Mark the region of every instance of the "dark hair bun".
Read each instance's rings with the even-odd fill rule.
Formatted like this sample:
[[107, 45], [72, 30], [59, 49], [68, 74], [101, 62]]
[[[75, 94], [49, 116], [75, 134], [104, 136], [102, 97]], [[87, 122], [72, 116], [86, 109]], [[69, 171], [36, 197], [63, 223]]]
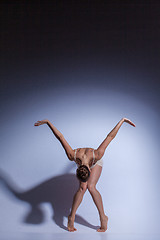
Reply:
[[86, 165], [82, 165], [78, 167], [76, 173], [77, 177], [81, 182], [85, 182], [89, 179], [90, 173], [89, 169]]

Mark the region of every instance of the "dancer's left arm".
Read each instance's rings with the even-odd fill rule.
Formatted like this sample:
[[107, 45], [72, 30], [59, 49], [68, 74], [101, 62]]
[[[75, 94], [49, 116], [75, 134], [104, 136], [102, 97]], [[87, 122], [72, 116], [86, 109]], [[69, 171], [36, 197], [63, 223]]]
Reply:
[[135, 127], [135, 124], [128, 119], [126, 118], [122, 118], [112, 130], [107, 136], [97, 149], [95, 151], [95, 159], [98, 160], [102, 158], [104, 154], [106, 149], [110, 142], [114, 139], [117, 134], [117, 133], [124, 122], [128, 123], [133, 126]]

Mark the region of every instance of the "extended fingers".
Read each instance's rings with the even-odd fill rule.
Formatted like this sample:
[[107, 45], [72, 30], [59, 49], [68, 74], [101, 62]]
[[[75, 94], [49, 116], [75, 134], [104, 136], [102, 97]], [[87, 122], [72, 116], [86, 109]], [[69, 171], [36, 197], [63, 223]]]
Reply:
[[133, 126], [135, 127], [136, 125], [132, 122], [129, 120], [128, 119], [128, 123], [129, 123]]
[[41, 121], [37, 121], [34, 125], [34, 126], [38, 126], [42, 124], [42, 122]]
[[126, 118], [125, 117], [125, 122], [126, 122], [135, 127], [137, 126], [132, 122], [130, 121], [132, 120], [130, 120]]
[[130, 124], [135, 127], [137, 126], [133, 123]]
[[35, 123], [34, 126], [39, 126], [39, 124], [37, 123]]

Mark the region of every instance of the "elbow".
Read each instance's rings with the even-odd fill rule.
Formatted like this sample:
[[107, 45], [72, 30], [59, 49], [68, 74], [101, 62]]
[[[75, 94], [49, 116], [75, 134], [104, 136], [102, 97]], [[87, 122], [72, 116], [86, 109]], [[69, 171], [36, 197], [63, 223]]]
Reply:
[[68, 155], [68, 159], [71, 161], [73, 161], [73, 157], [70, 155]]
[[72, 150], [71, 152], [67, 153], [68, 159], [71, 161], [75, 160], [74, 159], [74, 152]]

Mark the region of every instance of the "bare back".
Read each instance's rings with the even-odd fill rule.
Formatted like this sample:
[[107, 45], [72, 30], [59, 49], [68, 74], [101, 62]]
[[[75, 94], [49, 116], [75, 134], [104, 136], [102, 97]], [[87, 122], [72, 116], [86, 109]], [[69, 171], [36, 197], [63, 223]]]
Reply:
[[92, 148], [78, 148], [73, 150], [76, 151], [76, 158], [74, 160], [77, 164], [82, 165], [82, 164], [87, 165], [90, 167], [92, 166], [93, 160], [93, 153], [94, 149]]

